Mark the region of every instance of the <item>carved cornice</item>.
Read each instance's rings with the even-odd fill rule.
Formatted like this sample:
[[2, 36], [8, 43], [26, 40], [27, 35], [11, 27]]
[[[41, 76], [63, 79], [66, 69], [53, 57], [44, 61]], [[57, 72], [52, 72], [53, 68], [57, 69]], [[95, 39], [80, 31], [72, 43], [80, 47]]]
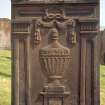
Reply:
[[99, 3], [99, 0], [10, 0], [15, 3], [21, 2], [19, 3], [24, 4], [25, 3], [26, 5], [26, 3], [30, 4], [34, 3], [38, 4], [36, 3], [40, 4], [38, 3], [42, 4], [40, 3], [47, 4], [45, 3], [49, 4], [53, 4], [51, 3], [55, 4], [59, 3], [57, 4], [62, 3], [60, 4], [69, 3], [75, 3], [73, 4], [82, 3], [87, 3], [85, 4], [92, 3]]
[[80, 21], [79, 19], [80, 29], [80, 34], [83, 35], [89, 35], [87, 34], [92, 35], [97, 35], [98, 31], [98, 26], [99, 28], [98, 24], [98, 20], [96, 19], [81, 19]]
[[21, 19], [15, 20], [17, 19], [13, 20], [12, 21], [12, 34], [19, 34], [17, 35], [21, 34], [19, 35], [26, 34], [30, 34], [30, 22], [32, 21], [29, 21]]
[[28, 3], [26, 3], [21, 4], [13, 4], [14, 8], [14, 10], [15, 10], [17, 14], [16, 15], [25, 17], [24, 16], [30, 17], [35, 16], [35, 17], [42, 16], [44, 16], [46, 13], [46, 11], [44, 10], [48, 9], [53, 8], [53, 10], [61, 9], [65, 11], [65, 13], [68, 17], [71, 16], [95, 16], [95, 10], [96, 4], [87, 4], [89, 5], [83, 4], [78, 4], [80, 5], [76, 4], [64, 4], [66, 5], [62, 4], [58, 4], [57, 7], [57, 9], [54, 4], [45, 4], [43, 5], [39, 3], [40, 4], [35, 3], [37, 4], [33, 3], [34, 4]]

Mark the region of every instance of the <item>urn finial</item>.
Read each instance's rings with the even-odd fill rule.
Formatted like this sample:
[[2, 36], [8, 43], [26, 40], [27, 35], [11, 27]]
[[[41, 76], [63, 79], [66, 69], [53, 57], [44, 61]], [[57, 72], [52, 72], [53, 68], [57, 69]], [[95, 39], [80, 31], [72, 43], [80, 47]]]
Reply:
[[49, 33], [51, 41], [55, 41], [59, 39], [59, 34], [56, 28], [52, 28]]

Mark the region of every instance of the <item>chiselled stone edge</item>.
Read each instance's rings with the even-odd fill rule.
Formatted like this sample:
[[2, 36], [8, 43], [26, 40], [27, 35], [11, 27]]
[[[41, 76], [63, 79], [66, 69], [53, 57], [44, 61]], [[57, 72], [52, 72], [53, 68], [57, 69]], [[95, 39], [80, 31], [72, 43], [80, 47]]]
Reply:
[[99, 0], [95, 1], [76, 1], [62, 0], [54, 1], [56, 0], [49, 1], [51, 0], [47, 1], [43, 0], [44, 1], [41, 0], [39, 1], [19, 1], [21, 2], [17, 1], [12, 1], [12, 4], [62, 4], [66, 3], [64, 4], [68, 3], [66, 4], [71, 3], [75, 3], [73, 4], [80, 3], [99, 3]]

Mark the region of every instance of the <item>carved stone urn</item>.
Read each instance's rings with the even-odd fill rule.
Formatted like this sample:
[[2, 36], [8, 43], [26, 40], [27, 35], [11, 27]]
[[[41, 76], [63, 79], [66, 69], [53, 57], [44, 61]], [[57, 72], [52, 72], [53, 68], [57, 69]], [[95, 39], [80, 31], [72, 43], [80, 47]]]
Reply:
[[65, 71], [69, 64], [70, 60], [70, 49], [65, 47], [58, 42], [58, 36], [59, 36], [58, 32], [56, 28], [52, 28], [49, 32], [50, 38], [50, 43], [49, 45], [45, 47], [40, 49], [39, 52], [40, 63], [42, 68], [42, 70], [47, 77], [48, 79], [48, 81], [50, 81], [45, 88], [57, 87], [61, 87], [65, 88], [64, 87], [61, 82], [61, 79], [63, 79], [63, 76]]

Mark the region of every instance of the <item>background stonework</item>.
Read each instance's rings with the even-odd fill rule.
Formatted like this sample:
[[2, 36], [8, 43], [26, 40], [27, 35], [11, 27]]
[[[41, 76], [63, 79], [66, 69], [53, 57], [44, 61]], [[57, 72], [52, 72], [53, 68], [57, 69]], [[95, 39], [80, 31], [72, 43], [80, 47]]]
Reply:
[[10, 49], [11, 43], [11, 42], [10, 38], [11, 40], [10, 36], [11, 38], [10, 32], [11, 34], [11, 20], [10, 20], [6, 18], [0, 18], [0, 49]]
[[105, 66], [105, 28], [104, 30], [100, 32], [101, 38], [101, 64], [104, 64]]

